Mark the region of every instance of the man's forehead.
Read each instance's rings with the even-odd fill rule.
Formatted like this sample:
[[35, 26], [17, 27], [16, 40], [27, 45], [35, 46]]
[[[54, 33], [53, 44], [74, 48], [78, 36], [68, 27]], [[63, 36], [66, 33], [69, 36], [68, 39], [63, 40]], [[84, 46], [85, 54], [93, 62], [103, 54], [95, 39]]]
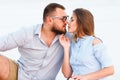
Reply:
[[56, 8], [55, 14], [60, 15], [66, 16], [67, 15], [64, 9], [58, 8]]

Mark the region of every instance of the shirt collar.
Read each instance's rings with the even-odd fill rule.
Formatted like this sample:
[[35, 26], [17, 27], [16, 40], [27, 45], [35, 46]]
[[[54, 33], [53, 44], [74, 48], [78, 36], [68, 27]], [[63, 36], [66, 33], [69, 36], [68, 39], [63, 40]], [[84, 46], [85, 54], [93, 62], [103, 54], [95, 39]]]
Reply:
[[[38, 24], [35, 30], [35, 33], [33, 34], [40, 36], [41, 35], [41, 31], [42, 27], [43, 24]], [[59, 33], [58, 36], [57, 34], [55, 38], [57, 39], [55, 40], [59, 39], [60, 35]]]
[[41, 35], [41, 33], [42, 25], [40, 24], [38, 24], [35, 30], [35, 33], [33, 34], [37, 35]]

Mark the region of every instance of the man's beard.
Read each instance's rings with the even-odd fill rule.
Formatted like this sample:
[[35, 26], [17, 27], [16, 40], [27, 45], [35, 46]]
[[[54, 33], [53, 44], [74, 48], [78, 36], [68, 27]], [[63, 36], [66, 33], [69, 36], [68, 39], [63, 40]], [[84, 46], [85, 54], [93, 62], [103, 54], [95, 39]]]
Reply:
[[64, 31], [56, 29], [57, 28], [53, 27], [52, 30], [54, 33], [59, 34], [65, 34], [66, 32], [66, 28]]

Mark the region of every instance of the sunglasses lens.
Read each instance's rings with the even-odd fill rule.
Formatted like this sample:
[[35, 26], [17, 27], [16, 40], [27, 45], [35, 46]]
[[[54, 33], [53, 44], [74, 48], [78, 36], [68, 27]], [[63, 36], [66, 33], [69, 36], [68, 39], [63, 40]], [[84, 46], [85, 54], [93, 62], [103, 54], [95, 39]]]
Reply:
[[68, 20], [68, 16], [64, 16], [63, 18], [63, 22], [64, 21]]

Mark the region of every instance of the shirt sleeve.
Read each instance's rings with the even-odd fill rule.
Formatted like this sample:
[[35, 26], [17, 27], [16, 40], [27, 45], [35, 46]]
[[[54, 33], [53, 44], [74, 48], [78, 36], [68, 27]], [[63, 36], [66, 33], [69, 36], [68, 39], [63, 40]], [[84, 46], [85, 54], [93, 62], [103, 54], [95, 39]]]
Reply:
[[100, 63], [103, 68], [106, 67], [112, 66], [113, 64], [110, 56], [107, 52], [105, 45], [103, 43], [99, 43], [101, 44], [94, 45], [94, 55], [96, 58]]
[[0, 51], [4, 51], [15, 48], [19, 46], [22, 46], [23, 45], [25, 41], [25, 37], [27, 37], [24, 29], [23, 28], [19, 30], [15, 32], [14, 32], [2, 37], [0, 37]]

